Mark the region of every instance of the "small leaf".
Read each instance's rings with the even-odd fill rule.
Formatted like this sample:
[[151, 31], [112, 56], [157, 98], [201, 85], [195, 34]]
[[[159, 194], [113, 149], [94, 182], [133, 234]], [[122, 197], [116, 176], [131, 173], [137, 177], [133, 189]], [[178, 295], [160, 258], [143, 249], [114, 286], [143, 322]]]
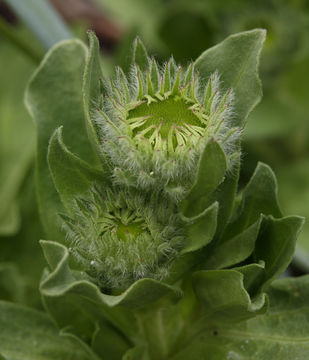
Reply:
[[195, 183], [185, 198], [180, 205], [183, 213], [186, 217], [193, 217], [201, 213], [209, 205], [210, 197], [217, 187], [223, 181], [226, 169], [226, 159], [225, 154], [221, 147], [215, 140], [211, 139], [206, 145], [200, 160], [198, 167]]
[[244, 275], [236, 270], [210, 270], [208, 271], [199, 271], [193, 274], [193, 287], [197, 297], [203, 305], [205, 310], [205, 319], [210, 318], [215, 322], [222, 322], [226, 323], [244, 320], [266, 311], [267, 302], [264, 294], [252, 300], [249, 295], [244, 286]]
[[265, 262], [265, 277], [263, 287], [264, 287], [283, 272], [287, 267], [292, 259], [295, 248], [295, 244], [299, 233], [304, 223], [304, 219], [297, 216], [289, 216], [279, 219], [275, 219], [270, 216], [264, 218], [262, 224], [260, 233], [256, 242], [255, 249], [253, 253], [253, 258], [257, 261], [261, 260]]
[[206, 259], [204, 267], [206, 269], [219, 269], [231, 266], [241, 262], [248, 258], [252, 253], [254, 249], [256, 240], [257, 239], [261, 223], [261, 218], [245, 230], [232, 238], [218, 244], [214, 246], [211, 250], [211, 255]]
[[141, 40], [137, 37], [134, 42], [133, 47], [133, 57], [132, 62], [133, 64], [136, 63], [140, 69], [140, 70], [144, 72], [145, 70], [149, 68], [149, 63], [147, 51], [144, 45]]
[[232, 88], [235, 94], [235, 103], [234, 107], [235, 117], [235, 125], [242, 125], [250, 113], [260, 100], [262, 95], [262, 91], [261, 82], [258, 76], [258, 69], [260, 54], [265, 40], [266, 34], [265, 30], [259, 29], [243, 32], [230, 36], [222, 42], [202, 53], [195, 63], [195, 67], [199, 72], [203, 78], [207, 79], [210, 75], [216, 71], [219, 73], [223, 86], [227, 88]]
[[188, 222], [185, 224], [186, 234], [186, 243], [184, 249], [180, 252], [183, 254], [194, 251], [200, 249], [208, 244], [212, 240], [216, 230], [218, 209], [218, 203], [214, 203], [201, 214], [194, 218], [184, 219]]
[[0, 347], [1, 355], [7, 360], [23, 359], [24, 360], [66, 360], [70, 359], [89, 360], [99, 360], [86, 345], [81, 346], [77, 338], [71, 336], [71, 338], [60, 336], [58, 331], [53, 322], [46, 314], [18, 305], [2, 301], [0, 301]]
[[62, 138], [62, 127], [60, 127], [53, 134], [49, 144], [48, 153], [48, 161], [55, 185], [59, 194], [63, 204], [70, 214], [72, 211], [72, 202], [80, 195], [88, 192], [91, 186], [97, 180], [102, 180], [102, 173], [91, 167], [85, 162], [73, 154], [66, 148]]
[[227, 229], [223, 237], [223, 240], [246, 229], [252, 224], [258, 220], [261, 214], [267, 215], [271, 215], [275, 217], [281, 217], [282, 214], [278, 204], [277, 187], [277, 182], [274, 174], [270, 167], [262, 163], [258, 163], [255, 171], [252, 177], [242, 193], [242, 200], [239, 207], [240, 211], [236, 219]]

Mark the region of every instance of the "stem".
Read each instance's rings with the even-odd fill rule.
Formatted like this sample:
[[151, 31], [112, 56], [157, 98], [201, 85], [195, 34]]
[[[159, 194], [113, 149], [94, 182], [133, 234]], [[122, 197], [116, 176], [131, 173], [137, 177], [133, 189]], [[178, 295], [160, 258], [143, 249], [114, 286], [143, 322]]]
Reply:
[[137, 320], [139, 327], [141, 335], [147, 345], [150, 357], [151, 360], [163, 360], [167, 359], [168, 354], [169, 350], [165, 334], [165, 328], [163, 323], [162, 312], [162, 308], [158, 307], [147, 312], [140, 312], [136, 313]]

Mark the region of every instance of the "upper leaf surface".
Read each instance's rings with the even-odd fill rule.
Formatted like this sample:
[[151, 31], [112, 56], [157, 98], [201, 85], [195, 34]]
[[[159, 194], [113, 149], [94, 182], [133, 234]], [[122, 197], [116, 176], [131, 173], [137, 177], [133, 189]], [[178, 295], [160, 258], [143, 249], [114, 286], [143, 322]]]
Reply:
[[217, 45], [207, 50], [196, 60], [195, 65], [196, 69], [200, 72], [200, 75], [206, 79], [217, 70], [220, 75], [223, 85], [227, 88], [233, 88], [235, 95], [235, 125], [242, 125], [251, 111], [259, 101], [262, 95], [261, 81], [258, 76], [259, 57], [265, 40], [266, 34], [265, 30], [257, 29], [233, 35], [229, 37]]
[[85, 63], [86, 49], [83, 43], [78, 40], [60, 42], [47, 53], [41, 64], [31, 79], [25, 94], [25, 102], [37, 126], [37, 157], [36, 161], [37, 169], [37, 187], [40, 212], [43, 224], [49, 236], [53, 236], [57, 239], [61, 238], [60, 225], [55, 223], [55, 214], [62, 209], [60, 201], [50, 175], [47, 160], [47, 151], [49, 140], [55, 129], [62, 125], [64, 126], [64, 140], [71, 151], [77, 154], [83, 159], [90, 163], [96, 163], [94, 154], [88, 141], [82, 105], [82, 76]]

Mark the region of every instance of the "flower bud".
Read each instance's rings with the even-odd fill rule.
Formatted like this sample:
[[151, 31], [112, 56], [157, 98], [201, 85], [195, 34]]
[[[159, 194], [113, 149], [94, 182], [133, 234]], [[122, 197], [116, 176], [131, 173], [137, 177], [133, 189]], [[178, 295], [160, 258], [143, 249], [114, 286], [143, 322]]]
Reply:
[[104, 289], [122, 290], [138, 279], [147, 277], [160, 280], [167, 276], [170, 265], [182, 246], [182, 237], [178, 225], [179, 221], [167, 204], [159, 201], [145, 201], [136, 193], [120, 191], [115, 189], [110, 189], [103, 191], [96, 187], [91, 190], [89, 198], [79, 198], [75, 200], [75, 207], [74, 218], [62, 215], [63, 220], [71, 255], [83, 270], [90, 276], [91, 280]]
[[[115, 174], [117, 181], [121, 184], [125, 183], [123, 175], [134, 176], [136, 185], [141, 188], [149, 189], [156, 184], [157, 188], [178, 188], [191, 183], [193, 178], [199, 157], [209, 139], [213, 138], [220, 143], [226, 154], [228, 162], [232, 159], [236, 141], [240, 133], [239, 128], [233, 127], [232, 123], [233, 107], [233, 90], [222, 91], [217, 71], [207, 79], [201, 79], [192, 62], [186, 69], [176, 65], [172, 57], [161, 69], [154, 59], [147, 58], [148, 65], [143, 72], [136, 63], [132, 67], [129, 79], [118, 67], [115, 79], [105, 83], [104, 87], [107, 94], [104, 98], [103, 107], [98, 110], [96, 121], [100, 128], [104, 152], [108, 155], [114, 165], [123, 170]], [[175, 198], [179, 197], [179, 191], [169, 191]], [[117, 174], [121, 175], [118, 179]]]

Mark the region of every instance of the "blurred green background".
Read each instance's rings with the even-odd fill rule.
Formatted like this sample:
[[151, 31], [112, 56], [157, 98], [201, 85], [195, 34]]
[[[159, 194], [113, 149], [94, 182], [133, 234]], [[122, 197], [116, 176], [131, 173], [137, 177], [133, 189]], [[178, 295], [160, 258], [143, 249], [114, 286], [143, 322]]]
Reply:
[[259, 27], [267, 29], [267, 39], [263, 53], [260, 68], [264, 91], [263, 100], [249, 117], [244, 133], [241, 184], [245, 184], [259, 160], [270, 164], [277, 176], [279, 185], [279, 197], [284, 214], [298, 214], [307, 217], [307, 222], [300, 236], [295, 256], [289, 271], [293, 276], [309, 272], [309, 2], [305, 0], [270, 0], [266, 1], [238, 0], [81, 0], [7, 0], [0, 3], [0, 205], [0, 298], [26, 303], [31, 306], [40, 307], [40, 300], [37, 287], [45, 263], [37, 240], [44, 238], [36, 206], [34, 161], [35, 151], [35, 129], [23, 103], [23, 94], [29, 78], [47, 50], [60, 40], [77, 37], [85, 41], [87, 28], [94, 29], [99, 38], [102, 52], [102, 69], [106, 75], [111, 75], [115, 64], [127, 69], [132, 40], [138, 35], [143, 41], [151, 54], [163, 61], [172, 54], [177, 62], [185, 64], [193, 60], [207, 48], [219, 42], [230, 34]]

